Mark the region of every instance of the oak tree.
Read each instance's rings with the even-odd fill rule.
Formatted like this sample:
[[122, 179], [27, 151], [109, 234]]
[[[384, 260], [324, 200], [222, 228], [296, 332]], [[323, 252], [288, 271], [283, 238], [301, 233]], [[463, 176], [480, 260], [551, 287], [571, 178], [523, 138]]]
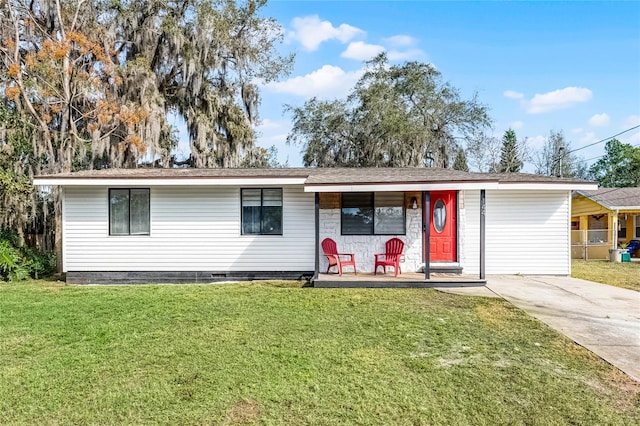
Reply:
[[346, 99], [325, 101], [314, 98], [308, 101], [302, 106], [287, 106], [287, 111], [293, 115], [293, 128], [287, 139], [288, 143], [300, 145], [304, 152], [304, 165], [321, 167], [342, 166], [398, 167], [424, 166], [430, 151], [434, 159], [434, 167], [450, 167], [460, 142], [469, 139], [473, 133], [488, 126], [491, 122], [486, 107], [479, 102], [476, 95], [467, 100], [462, 99], [457, 89], [443, 79], [440, 72], [430, 64], [415, 62], [406, 62], [400, 65], [391, 65], [386, 55], [382, 53], [366, 63], [365, 71]]
[[[293, 57], [277, 55], [276, 47], [284, 34], [275, 20], [260, 16], [266, 0], [177, 0], [6, 0], [0, 2], [0, 91], [4, 112], [0, 119], [0, 149], [21, 156], [22, 162], [13, 166], [11, 181], [43, 173], [63, 173], [81, 169], [119, 167], [136, 167], [145, 159], [153, 159], [156, 165], [171, 167], [176, 147], [175, 130], [167, 120], [167, 112], [180, 117], [187, 123], [190, 145], [189, 165], [196, 167], [237, 167], [255, 147], [254, 127], [258, 121], [259, 84], [277, 79], [289, 72]], [[8, 194], [9, 180], [3, 177], [3, 194]], [[3, 204], [0, 215], [12, 210]], [[15, 142], [28, 140], [28, 147]], [[3, 218], [0, 225], [9, 223]]]

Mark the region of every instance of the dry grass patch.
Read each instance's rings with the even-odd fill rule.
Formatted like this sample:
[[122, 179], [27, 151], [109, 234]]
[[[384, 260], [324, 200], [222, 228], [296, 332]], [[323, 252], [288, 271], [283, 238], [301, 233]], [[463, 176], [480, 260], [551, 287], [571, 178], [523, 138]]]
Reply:
[[640, 262], [612, 262], [601, 260], [583, 261], [585, 260], [572, 260], [572, 277], [578, 278], [633, 290], [640, 291]]
[[236, 403], [230, 411], [226, 419], [225, 424], [232, 425], [243, 425], [256, 423], [259, 418], [260, 412], [260, 404], [253, 400], [244, 400]]
[[616, 369], [615, 369], [599, 377], [585, 377], [579, 378], [588, 386], [603, 397], [611, 400], [615, 408], [621, 411], [625, 411], [632, 410], [640, 404], [640, 383], [630, 380], [626, 374]]

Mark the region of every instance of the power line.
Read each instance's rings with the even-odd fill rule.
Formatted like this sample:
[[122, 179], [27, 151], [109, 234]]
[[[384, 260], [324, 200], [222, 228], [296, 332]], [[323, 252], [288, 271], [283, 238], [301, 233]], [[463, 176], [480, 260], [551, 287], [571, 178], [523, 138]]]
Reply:
[[[598, 144], [604, 142], [609, 141], [614, 138], [621, 135], [629, 132], [635, 129], [640, 128], [640, 124], [629, 128], [612, 136], [605, 138], [582, 147], [567, 151], [562, 148], [562, 153], [558, 155], [554, 155], [556, 158], [552, 162], [550, 166], [551, 170], [555, 168], [557, 164], [570, 154], [575, 152]], [[603, 155], [586, 160], [580, 160], [585, 163], [589, 161], [603, 156], [607, 154], [603, 154]], [[562, 171], [559, 172], [562, 173]]]
[[608, 141], [616, 137], [640, 127], [640, 123], [639, 125], [634, 126], [614, 135], [600, 140], [584, 146], [579, 148], [574, 149], [565, 153], [563, 156], [565, 156], [571, 153], [590, 147], [598, 144], [604, 142]]
[[[608, 154], [603, 154], [598, 156], [586, 159], [582, 159], [581, 161], [586, 163], [586, 162], [603, 157]], [[640, 148], [640, 144], [636, 145], [631, 146], [634, 148]]]

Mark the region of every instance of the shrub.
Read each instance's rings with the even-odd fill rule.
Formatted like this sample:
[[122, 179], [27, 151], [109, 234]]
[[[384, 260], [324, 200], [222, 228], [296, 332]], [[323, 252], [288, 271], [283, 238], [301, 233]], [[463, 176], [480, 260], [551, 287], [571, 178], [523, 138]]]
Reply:
[[34, 249], [30, 247], [22, 247], [22, 252], [29, 265], [30, 272], [30, 276], [36, 279], [46, 277], [52, 275], [56, 270], [56, 258], [54, 252], [46, 252]]
[[21, 281], [30, 278], [41, 278], [50, 275], [55, 271], [56, 263], [54, 254], [37, 250], [29, 247], [18, 247], [15, 233], [6, 230], [0, 232], [0, 280], [7, 281]]
[[18, 281], [26, 279], [29, 277], [29, 271], [28, 266], [19, 250], [14, 247], [9, 240], [0, 240], [0, 277], [5, 281]]

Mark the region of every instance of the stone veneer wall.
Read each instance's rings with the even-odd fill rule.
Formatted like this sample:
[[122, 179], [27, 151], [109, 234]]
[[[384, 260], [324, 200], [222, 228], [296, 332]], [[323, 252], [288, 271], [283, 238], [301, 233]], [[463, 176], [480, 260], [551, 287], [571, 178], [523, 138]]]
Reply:
[[[341, 235], [340, 208], [334, 208], [326, 209], [320, 208], [319, 226], [320, 242], [326, 238], [331, 238], [336, 241], [339, 252], [344, 253], [354, 253], [358, 272], [373, 272], [375, 259], [373, 254], [384, 253], [385, 242], [395, 236], [393, 235]], [[422, 243], [421, 229], [422, 225], [421, 209], [406, 208], [406, 235], [395, 235], [397, 237], [405, 242], [404, 261], [401, 265], [402, 272], [416, 272], [422, 263], [421, 247]], [[322, 255], [322, 249], [320, 246], [320, 273], [326, 272], [328, 263], [326, 257]], [[344, 272], [351, 272], [353, 268], [347, 267]], [[331, 272], [335, 272], [337, 268], [333, 268]], [[383, 272], [380, 267], [379, 272]]]

